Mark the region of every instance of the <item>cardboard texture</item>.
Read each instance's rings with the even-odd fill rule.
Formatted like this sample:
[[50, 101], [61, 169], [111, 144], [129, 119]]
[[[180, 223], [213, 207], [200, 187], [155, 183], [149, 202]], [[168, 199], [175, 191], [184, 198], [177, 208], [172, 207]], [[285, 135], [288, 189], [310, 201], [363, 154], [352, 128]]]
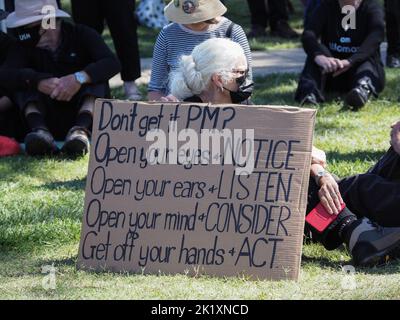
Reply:
[[[93, 136], [87, 180], [85, 205], [78, 263], [79, 268], [87, 270], [105, 270], [117, 272], [150, 273], [233, 276], [246, 275], [253, 279], [298, 279], [300, 266], [315, 117], [315, 110], [284, 107], [190, 104], [170, 104], [138, 103], [108, 100], [97, 100], [94, 115]], [[163, 129], [169, 142], [169, 120], [177, 120], [177, 133], [188, 127], [199, 133], [203, 129], [254, 129], [254, 148], [250, 154], [254, 156], [256, 166], [251, 175], [235, 175], [238, 165], [225, 163], [204, 165], [152, 164], [146, 163], [146, 152], [155, 141], [145, 141], [148, 129]], [[178, 142], [179, 149], [185, 142]]]

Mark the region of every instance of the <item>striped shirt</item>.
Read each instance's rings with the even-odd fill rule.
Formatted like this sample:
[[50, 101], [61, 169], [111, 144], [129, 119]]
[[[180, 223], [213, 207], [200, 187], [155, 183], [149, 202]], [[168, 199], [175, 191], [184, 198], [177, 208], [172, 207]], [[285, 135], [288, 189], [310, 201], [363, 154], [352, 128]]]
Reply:
[[[221, 20], [218, 24], [211, 26], [212, 30], [202, 31], [193, 31], [180, 24], [172, 23], [164, 27], [161, 31], [157, 39], [154, 49], [152, 64], [151, 79], [148, 87], [148, 91], [158, 91], [168, 95], [169, 87], [168, 83], [169, 73], [176, 70], [178, 66], [181, 55], [190, 55], [195, 47], [206, 40], [212, 38], [225, 38], [229, 27], [232, 22], [223, 16]], [[244, 51], [247, 59], [250, 71], [250, 78], [252, 74], [251, 69], [251, 50], [246, 36], [241, 26], [235, 24], [231, 33], [231, 40], [240, 44]]]

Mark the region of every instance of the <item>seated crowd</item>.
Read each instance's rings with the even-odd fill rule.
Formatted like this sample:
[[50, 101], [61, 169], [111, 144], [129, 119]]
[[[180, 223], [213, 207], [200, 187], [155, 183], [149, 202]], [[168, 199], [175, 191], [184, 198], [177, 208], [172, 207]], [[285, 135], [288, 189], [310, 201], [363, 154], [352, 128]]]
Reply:
[[[88, 153], [95, 98], [106, 98], [110, 96], [108, 80], [121, 71], [121, 64], [98, 33], [89, 27], [67, 21], [69, 15], [60, 9], [56, 10], [56, 26], [45, 30], [42, 24], [42, 5], [51, 3], [57, 8], [56, 1], [45, 0], [39, 1], [16, 0], [15, 12], [7, 16], [6, 22], [14, 37], [2, 33], [0, 38], [0, 134], [24, 138], [27, 153], [31, 155], [55, 154], [59, 151], [54, 140], [66, 140], [60, 152], [71, 155]], [[242, 27], [222, 16], [228, 11], [219, 0], [199, 1], [197, 7], [190, 1], [171, 1], [165, 9], [165, 16], [172, 22], [162, 29], [155, 43], [151, 79], [148, 88], [149, 101], [168, 101], [201, 102], [217, 104], [250, 104], [253, 87], [250, 46]], [[345, 105], [357, 110], [365, 105], [372, 95], [377, 97], [385, 86], [385, 74], [380, 54], [380, 46], [384, 39], [384, 10], [376, 0], [323, 0], [307, 2], [312, 6], [302, 38], [307, 60], [299, 81], [295, 99], [302, 105], [316, 105], [325, 101], [325, 93], [331, 91], [345, 92]], [[356, 265], [367, 266], [381, 264], [398, 255], [400, 245], [400, 136], [400, 122], [392, 125], [390, 149], [367, 173], [339, 179], [326, 171], [326, 162], [320, 150], [314, 149], [310, 177], [307, 213], [320, 202], [330, 214], [338, 215], [336, 219], [322, 234], [308, 224], [306, 233], [330, 251], [346, 243]], [[351, 5], [356, 8], [357, 28], [343, 25], [342, 6]], [[348, 206], [342, 211], [343, 201]]]

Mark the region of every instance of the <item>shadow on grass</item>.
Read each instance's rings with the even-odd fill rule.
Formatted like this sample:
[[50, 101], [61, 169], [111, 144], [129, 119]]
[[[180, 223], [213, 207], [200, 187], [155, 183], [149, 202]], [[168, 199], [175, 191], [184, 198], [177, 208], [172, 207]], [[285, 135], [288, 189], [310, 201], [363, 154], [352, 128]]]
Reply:
[[[302, 265], [305, 264], [310, 264], [317, 265], [321, 267], [330, 268], [338, 268], [342, 263], [343, 262], [333, 261], [326, 257], [311, 257], [303, 255], [302, 258]], [[346, 261], [344, 264], [348, 264]]]
[[2, 180], [11, 180], [20, 175], [37, 176], [42, 174], [43, 165], [46, 165], [47, 161], [58, 163], [62, 166], [68, 161], [72, 162], [78, 159], [69, 159], [65, 157], [60, 156], [44, 157], [31, 157], [24, 155], [18, 155], [20, 156], [10, 157], [0, 159], [0, 176]]
[[[400, 260], [394, 260], [383, 266], [375, 267], [355, 267], [357, 273], [372, 275], [386, 275], [395, 274], [399, 273], [400, 269]], [[307, 264], [317, 265], [322, 268], [331, 268], [336, 269], [341, 267], [345, 265], [352, 265], [352, 260], [343, 261], [339, 262], [337, 261], [333, 261], [328, 258], [324, 257], [310, 257], [303, 255], [302, 258], [302, 265]]]
[[385, 99], [391, 102], [393, 102], [398, 103], [399, 101], [400, 90], [399, 77], [398, 71], [396, 70], [386, 68], [386, 85], [384, 90], [380, 96], [381, 99]]
[[85, 190], [86, 178], [81, 178], [83, 179], [75, 179], [67, 181], [57, 181], [49, 183], [43, 184], [37, 187], [39, 189], [57, 190], [60, 189], [75, 190], [73, 191], [80, 190]]
[[384, 154], [384, 152], [378, 151], [357, 151], [345, 153], [337, 152], [338, 151], [334, 151], [332, 152], [327, 152], [327, 157], [330, 161], [334, 160], [338, 162], [345, 162], [366, 161], [372, 161], [377, 162]]
[[56, 267], [75, 267], [77, 263], [77, 256], [72, 256], [74, 257], [59, 259], [46, 259], [40, 260], [35, 262], [35, 266], [40, 268], [41, 267], [47, 265], [53, 265]]

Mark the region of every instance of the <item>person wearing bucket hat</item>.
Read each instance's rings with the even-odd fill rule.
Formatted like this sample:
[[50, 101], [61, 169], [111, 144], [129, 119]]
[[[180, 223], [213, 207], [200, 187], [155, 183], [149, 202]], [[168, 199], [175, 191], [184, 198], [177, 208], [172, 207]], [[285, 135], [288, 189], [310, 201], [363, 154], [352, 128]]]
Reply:
[[66, 140], [61, 152], [70, 155], [79, 155], [88, 152], [92, 121], [92, 114], [96, 98], [105, 98], [109, 96], [108, 80], [120, 71], [120, 65], [117, 59], [96, 31], [86, 26], [72, 23], [62, 18], [69, 18], [69, 14], [59, 9], [55, 0], [15, 0], [15, 11], [8, 16], [6, 20], [7, 27], [12, 29], [17, 36], [18, 45], [13, 46], [8, 53], [4, 66], [0, 71], [0, 85], [13, 92], [13, 98], [20, 109], [23, 117], [31, 131], [25, 138], [26, 150], [29, 155], [44, 155], [59, 152], [55, 140]]
[[189, 55], [195, 47], [210, 38], [229, 38], [233, 41], [239, 43], [243, 49], [249, 66], [248, 81], [252, 81], [251, 54], [250, 47], [246, 36], [241, 26], [239, 26], [223, 16], [228, 9], [218, 0], [171, 0], [164, 10], [165, 17], [172, 22], [163, 28], [159, 34], [154, 48], [152, 66], [151, 78], [148, 88], [148, 97], [150, 101], [159, 101], [165, 99], [169, 96], [169, 74], [177, 69], [180, 57], [183, 55]]

